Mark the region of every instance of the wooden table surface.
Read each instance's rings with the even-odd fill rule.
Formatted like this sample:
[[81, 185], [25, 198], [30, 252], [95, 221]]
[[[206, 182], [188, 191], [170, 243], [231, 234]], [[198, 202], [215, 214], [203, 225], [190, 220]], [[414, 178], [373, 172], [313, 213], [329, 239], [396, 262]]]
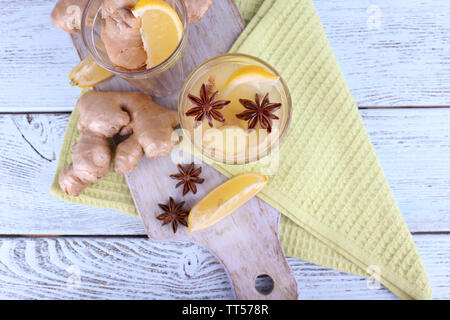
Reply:
[[[197, 245], [184, 243], [158, 243], [147, 239], [140, 220], [116, 211], [69, 204], [49, 196], [49, 191], [69, 114], [79, 94], [79, 89], [69, 86], [67, 75], [78, 60], [69, 36], [51, 26], [49, 16], [55, 0], [32, 0], [12, 1], [0, 0], [2, 11], [0, 20], [0, 298], [129, 299], [211, 299], [232, 298], [231, 289], [223, 267], [212, 255]], [[424, 0], [313, 0], [335, 53], [354, 96], [383, 168], [426, 267], [436, 299], [450, 299], [450, 1]], [[384, 288], [368, 288], [366, 279], [289, 258], [298, 282], [301, 299], [395, 299], [394, 295]]]

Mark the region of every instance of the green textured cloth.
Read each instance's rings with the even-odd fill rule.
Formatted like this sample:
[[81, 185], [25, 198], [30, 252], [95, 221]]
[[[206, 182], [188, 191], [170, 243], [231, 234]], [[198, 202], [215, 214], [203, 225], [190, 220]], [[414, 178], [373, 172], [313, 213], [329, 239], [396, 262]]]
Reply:
[[[244, 18], [249, 24], [230, 51], [250, 54], [261, 58], [275, 67], [281, 74], [289, 86], [293, 102], [293, 113], [290, 128], [277, 153], [279, 164], [278, 172], [270, 178], [270, 183], [258, 196], [283, 213], [280, 228], [280, 237], [286, 255], [349, 273], [365, 276], [376, 275], [385, 286], [402, 299], [431, 299], [431, 289], [428, 278], [415, 245], [394, 199], [351, 94], [332, 51], [311, 0], [236, 0]], [[66, 196], [58, 187], [56, 177], [61, 169], [71, 161], [70, 148], [78, 138], [76, 127], [78, 115], [76, 109], [71, 116], [65, 137], [51, 194], [68, 201], [115, 209], [137, 215], [133, 202], [124, 178], [111, 173], [101, 181], [91, 185], [77, 198]], [[250, 170], [264, 170], [262, 161], [243, 166], [211, 165], [227, 176]]]

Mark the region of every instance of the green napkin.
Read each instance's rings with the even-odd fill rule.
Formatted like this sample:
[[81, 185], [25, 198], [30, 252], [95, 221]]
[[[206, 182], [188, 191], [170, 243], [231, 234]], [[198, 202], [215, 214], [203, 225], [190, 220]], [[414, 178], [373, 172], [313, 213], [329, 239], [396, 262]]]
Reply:
[[[280, 236], [284, 251], [287, 255], [346, 272], [378, 279], [401, 299], [431, 299], [431, 287], [420, 257], [386, 180], [351, 94], [332, 51], [311, 0], [236, 0], [244, 18], [250, 22], [231, 50], [258, 56], [274, 66], [288, 83], [293, 101], [293, 113], [290, 128], [278, 151], [264, 160], [244, 166], [230, 166], [214, 163], [210, 164], [227, 176], [250, 170], [265, 171], [270, 160], [278, 157], [278, 168], [267, 187], [260, 193], [260, 197], [283, 213], [280, 228]], [[124, 178], [111, 172], [101, 182], [91, 185], [77, 198], [66, 196], [57, 185], [57, 176], [60, 170], [71, 161], [70, 148], [78, 138], [76, 127], [78, 112], [74, 110], [67, 129], [51, 194], [68, 201], [116, 209], [135, 215], [136, 211]]]

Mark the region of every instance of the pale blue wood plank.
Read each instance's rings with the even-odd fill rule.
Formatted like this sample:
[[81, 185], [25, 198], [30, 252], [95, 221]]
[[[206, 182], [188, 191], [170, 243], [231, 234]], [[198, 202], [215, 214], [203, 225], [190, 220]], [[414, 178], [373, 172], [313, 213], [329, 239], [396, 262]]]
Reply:
[[[232, 299], [231, 287], [224, 269], [213, 255], [196, 245], [185, 243], [157, 242], [145, 239], [115, 238], [72, 238], [0, 238], [0, 299]], [[336, 271], [292, 258], [287, 258], [298, 282], [300, 299], [398, 299], [383, 286], [369, 285], [365, 278]], [[418, 235], [413, 237], [418, 247], [431, 282], [434, 299], [450, 299], [449, 259], [450, 239], [449, 235]]]
[[374, 1], [370, 0], [313, 0], [336, 56], [353, 95], [359, 106], [450, 106], [450, 86], [446, 85], [450, 82], [450, 1], [434, 0], [425, 1], [421, 0]]
[[[335, 1], [313, 0], [341, 67], [357, 103], [362, 106], [449, 105], [450, 97], [450, 61], [448, 55], [450, 51], [450, 2], [438, 0], [423, 1], [417, 0], [379, 1], [375, 3], [369, 0], [339, 0]], [[67, 76], [73, 66], [78, 62], [78, 58], [67, 35], [51, 26], [49, 15], [55, 1], [38, 1], [26, 0], [21, 2], [0, 0], [4, 14], [0, 18], [0, 33], [2, 37], [0, 44], [0, 112], [43, 111], [64, 111], [71, 110], [80, 91], [68, 85]], [[380, 29], [372, 22], [377, 11], [366, 11], [374, 4], [380, 7]], [[25, 24], [31, 28], [24, 28]]]

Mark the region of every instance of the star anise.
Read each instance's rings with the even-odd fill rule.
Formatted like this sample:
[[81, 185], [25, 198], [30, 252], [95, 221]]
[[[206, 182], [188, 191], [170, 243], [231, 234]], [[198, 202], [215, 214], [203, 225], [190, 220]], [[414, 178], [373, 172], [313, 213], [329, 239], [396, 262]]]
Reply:
[[202, 84], [200, 92], [200, 97], [198, 97], [188, 94], [188, 97], [192, 103], [196, 106], [190, 109], [186, 112], [186, 116], [195, 116], [196, 126], [197, 126], [199, 122], [203, 122], [205, 118], [207, 118], [209, 126], [213, 128], [213, 119], [224, 123], [225, 119], [219, 111], [231, 102], [227, 100], [221, 100], [215, 101], [219, 93], [218, 91], [214, 92], [211, 97], [208, 97], [207, 89], [205, 84]]
[[272, 113], [280, 108], [281, 108], [282, 103], [270, 103], [269, 98], [269, 93], [266, 93], [261, 103], [259, 94], [255, 94], [255, 102], [247, 99], [239, 99], [239, 102], [247, 109], [241, 113], [236, 115], [237, 118], [248, 121], [248, 128], [253, 129], [257, 128], [259, 123], [261, 128], [265, 129], [270, 133], [272, 129], [272, 119], [280, 119]]
[[175, 234], [179, 223], [184, 226], [188, 228], [188, 224], [185, 219], [189, 214], [188, 212], [183, 210], [184, 201], [178, 204], [175, 203], [174, 199], [170, 196], [168, 205], [158, 204], [158, 205], [164, 212], [160, 215], [156, 217], [159, 220], [163, 221], [163, 226], [171, 222], [173, 231]]
[[181, 181], [177, 183], [176, 188], [184, 184], [183, 189], [183, 196], [187, 194], [190, 191], [196, 195], [197, 190], [196, 183], [200, 184], [204, 182], [204, 179], [198, 177], [203, 169], [200, 167], [195, 169], [194, 163], [191, 163], [187, 170], [179, 164], [178, 165], [179, 174], [173, 174], [169, 176], [173, 179], [179, 180]]

